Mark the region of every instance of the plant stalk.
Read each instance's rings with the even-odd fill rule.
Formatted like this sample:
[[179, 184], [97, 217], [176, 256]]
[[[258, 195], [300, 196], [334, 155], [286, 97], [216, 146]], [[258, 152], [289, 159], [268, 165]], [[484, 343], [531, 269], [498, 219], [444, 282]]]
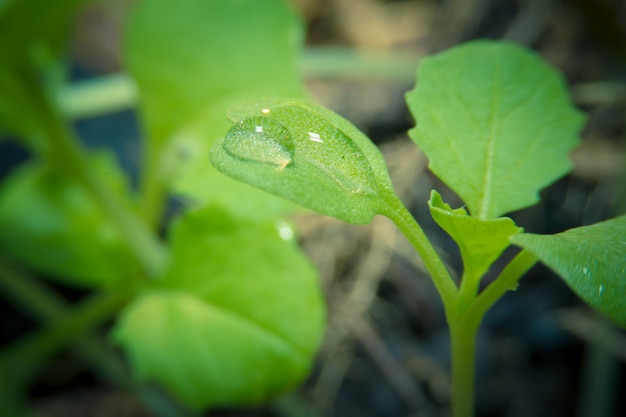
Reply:
[[136, 215], [130, 208], [125, 206], [118, 196], [107, 187], [88, 166], [88, 162], [85, 157], [85, 152], [81, 150], [78, 141], [60, 118], [53, 115], [50, 121], [49, 133], [54, 160], [60, 168], [70, 172], [73, 178], [77, 179], [101, 206], [115, 223], [134, 253], [146, 274], [151, 278], [155, 278], [161, 275], [167, 262], [167, 253], [166, 248], [149, 229], [143, 219]]
[[130, 300], [131, 294], [117, 292], [97, 294], [80, 303], [76, 308], [68, 311], [61, 317], [57, 318], [44, 328], [22, 338], [0, 351], [0, 368], [10, 376], [6, 378], [14, 383], [24, 385], [34, 371], [38, 367], [42, 360], [63, 346], [82, 337], [85, 333], [111, 318], [120, 308]]
[[140, 178], [141, 212], [143, 217], [150, 228], [155, 229], [158, 225], [159, 221], [163, 214], [164, 205], [163, 204], [166, 198], [166, 194], [162, 179], [159, 170], [161, 164], [159, 158], [161, 151], [160, 146], [153, 143], [146, 143], [144, 155], [143, 167]]
[[[476, 338], [479, 326], [484, 316], [495, 303], [508, 291], [516, 288], [520, 278], [537, 262], [537, 258], [529, 252], [521, 251], [504, 269], [498, 277], [481, 293], [476, 296], [476, 290], [473, 285], [462, 286], [456, 309], [446, 309], [451, 338], [452, 372], [452, 417], [474, 417], [475, 385]], [[453, 310], [454, 314], [450, 314]]]
[[[196, 413], [183, 409], [174, 399], [150, 385], [138, 385], [133, 382], [121, 359], [109, 348], [87, 323], [82, 334], [75, 337], [69, 332], [64, 333], [69, 337], [65, 340], [57, 339], [55, 345], [44, 342], [49, 347], [38, 351], [36, 358], [21, 357], [21, 361], [30, 364], [28, 369], [15, 369], [16, 363], [0, 359], [0, 411], [0, 415], [19, 415], [10, 406], [18, 407], [23, 388], [22, 384], [27, 383], [32, 371], [36, 369], [38, 363], [44, 360], [47, 355], [71, 342], [75, 343], [74, 348], [79, 357], [88, 363], [100, 378], [121, 388], [136, 391], [148, 408], [158, 417], [195, 417]], [[0, 289], [6, 294], [8, 299], [35, 320], [44, 322], [50, 326], [60, 326], [61, 321], [84, 312], [82, 305], [76, 311], [58, 295], [10, 262], [0, 257]], [[0, 358], [7, 358], [24, 348], [28, 343], [36, 345], [41, 344], [41, 339], [32, 342], [44, 334], [50, 334], [50, 330], [43, 330], [38, 333], [28, 335], [13, 345], [0, 352]], [[93, 321], [108, 321], [118, 310], [113, 306], [108, 317], [105, 309], [101, 319]], [[72, 320], [81, 321], [77, 316]], [[33, 352], [32, 348], [25, 348]]]
[[475, 374], [476, 338], [479, 322], [470, 322], [466, 320], [449, 322], [451, 341], [452, 369], [452, 399], [451, 403], [452, 409], [451, 417], [470, 417], [474, 416]]
[[480, 293], [466, 311], [467, 318], [479, 322], [489, 309], [510, 290], [515, 290], [521, 277], [537, 262], [536, 256], [525, 250], [521, 250], [509, 263], [492, 283]]
[[436, 287], [442, 299], [447, 314], [455, 306], [458, 295], [458, 289], [455, 283], [446, 267], [422, 229], [415, 219], [401, 201], [394, 196], [387, 201], [390, 201], [389, 210], [383, 214], [391, 220], [413, 246], [420, 256]]

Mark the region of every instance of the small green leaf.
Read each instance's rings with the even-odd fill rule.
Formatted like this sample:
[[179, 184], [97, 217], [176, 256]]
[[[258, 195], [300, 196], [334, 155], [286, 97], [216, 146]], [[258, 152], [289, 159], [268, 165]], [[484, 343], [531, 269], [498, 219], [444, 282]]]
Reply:
[[572, 169], [567, 153], [579, 143], [579, 133], [584, 121], [583, 115], [572, 106], [561, 76], [533, 53], [518, 46], [501, 42], [478, 41], [465, 44], [423, 60], [418, 69], [416, 88], [405, 96], [418, 125], [408, 133], [428, 156], [430, 169], [461, 197], [467, 205], [472, 216], [485, 219], [496, 218], [506, 213], [532, 205], [539, 200], [538, 191]]
[[606, 315], [622, 327], [626, 328], [626, 214], [617, 218], [587, 226], [571, 229], [555, 235], [522, 234], [511, 236], [511, 241], [532, 253], [564, 279], [571, 289], [593, 308]]
[[481, 219], [470, 217], [464, 208], [451, 209], [449, 205], [444, 203], [439, 193], [433, 190], [429, 202], [430, 211], [433, 218], [455, 241], [459, 246], [465, 270], [463, 276], [472, 279], [480, 279], [493, 263], [510, 244], [509, 237], [523, 231], [509, 218], [487, 219]]
[[370, 222], [373, 216], [382, 212], [388, 197], [394, 191], [382, 155], [368, 138], [345, 119], [319, 106], [293, 99], [270, 99], [253, 104], [244, 105], [234, 109], [229, 116], [235, 124], [223, 139], [211, 149], [211, 161], [219, 170], [232, 177], [270, 192], [323, 214], [339, 218], [349, 223], [362, 224]]
[[[37, 270], [70, 284], [82, 287], [111, 287], [137, 274], [138, 266], [132, 262], [133, 257], [117, 228], [87, 192], [73, 180], [54, 170], [33, 162], [29, 162], [20, 167], [5, 180], [0, 188], [0, 246], [4, 250]], [[126, 179], [115, 163], [113, 157], [107, 154], [93, 156], [90, 162], [93, 169], [112, 190], [123, 195], [128, 193]]]
[[258, 403], [292, 388], [307, 375], [322, 335], [324, 324], [324, 309], [314, 270], [290, 237], [290, 229], [272, 222], [260, 223], [243, 223], [215, 206], [209, 206], [199, 211], [188, 213], [173, 227], [171, 264], [165, 276], [156, 283], [157, 288], [137, 299], [123, 314], [114, 331], [114, 337], [128, 352], [134, 370], [139, 379], [157, 381], [165, 386], [184, 402], [195, 408], [223, 405]]

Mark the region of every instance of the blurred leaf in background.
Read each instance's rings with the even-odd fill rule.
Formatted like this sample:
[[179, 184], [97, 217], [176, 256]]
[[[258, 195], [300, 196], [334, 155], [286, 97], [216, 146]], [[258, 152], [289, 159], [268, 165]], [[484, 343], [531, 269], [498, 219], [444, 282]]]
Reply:
[[276, 96], [301, 97], [304, 93], [297, 69], [297, 60], [303, 37], [303, 29], [299, 18], [286, 1], [194, 1], [150, 0], [140, 3], [132, 16], [126, 37], [125, 52], [127, 68], [136, 81], [140, 92], [140, 110], [147, 137], [145, 166], [142, 186], [146, 196], [144, 211], [150, 219], [157, 219], [160, 212], [158, 204], [165, 190], [169, 189], [200, 202], [220, 201], [246, 217], [274, 217], [292, 208], [266, 194], [217, 174], [208, 162], [208, 150], [211, 144], [225, 134], [229, 125], [225, 115], [229, 108], [240, 101], [269, 95]]
[[197, 409], [209, 406], [258, 403], [291, 388], [305, 377], [322, 336], [324, 325], [324, 307], [315, 272], [292, 238], [292, 232], [283, 224], [279, 230], [275, 222], [243, 222], [217, 207], [209, 206], [201, 210], [189, 212], [176, 222], [171, 232], [172, 259], [166, 275], [155, 284], [155, 288], [137, 299], [126, 309], [114, 332], [114, 337], [128, 352], [138, 378], [159, 381], [187, 404]]
[[0, 52], [0, 128], [0, 132], [13, 134], [20, 139], [32, 150], [40, 152], [50, 151], [47, 140], [51, 126], [51, 115], [56, 91], [61, 85], [65, 75], [65, 58], [63, 54], [70, 25], [76, 8], [84, 0], [63, 0], [52, 2], [42, 2], [35, 0], [23, 0], [19, 1], [7, 1], [0, 9]]
[[[75, 179], [37, 161], [31, 161], [16, 169], [2, 184], [0, 191], [0, 246], [13, 256], [38, 271], [79, 287], [114, 287], [128, 281], [128, 277], [136, 276], [139, 271], [134, 259], [118, 229], [101, 206], [95, 203], [91, 196]], [[103, 152], [90, 157], [90, 165], [98, 177], [114, 192], [125, 197], [129, 189], [126, 178], [112, 155]], [[134, 209], [129, 203], [128, 210]]]

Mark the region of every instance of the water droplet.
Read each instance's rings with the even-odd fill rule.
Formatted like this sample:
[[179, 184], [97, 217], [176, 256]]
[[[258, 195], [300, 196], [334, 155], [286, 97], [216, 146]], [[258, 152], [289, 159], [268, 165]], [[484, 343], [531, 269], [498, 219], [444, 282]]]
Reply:
[[587, 267], [583, 267], [582, 269], [584, 274], [586, 274], [584, 275], [588, 274], [588, 269]]
[[601, 296], [604, 290], [604, 286], [602, 285], [600, 285], [598, 289], [598, 295]]
[[320, 134], [312, 132], [308, 132], [309, 138], [310, 140], [315, 142], [322, 143], [324, 142], [321, 138]]
[[285, 127], [279, 122], [271, 118], [260, 116], [255, 116], [241, 121], [233, 126], [227, 134], [224, 143], [224, 149], [231, 155], [239, 159], [270, 164], [276, 165], [282, 169], [292, 162], [294, 145], [291, 136]]

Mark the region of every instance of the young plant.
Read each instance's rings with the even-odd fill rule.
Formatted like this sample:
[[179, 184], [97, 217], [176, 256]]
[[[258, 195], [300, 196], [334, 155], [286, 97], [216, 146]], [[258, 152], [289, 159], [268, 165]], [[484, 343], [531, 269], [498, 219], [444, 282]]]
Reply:
[[[36, 0], [16, 0], [0, 5], [0, 132], [15, 139], [32, 153], [32, 158], [10, 173], [0, 186], [0, 287], [7, 298], [43, 324], [41, 328], [0, 348], [0, 415], [21, 415], [21, 402], [40, 365], [54, 352], [72, 344], [103, 376], [128, 386], [127, 375], [113, 372], [122, 367], [94, 333], [102, 323], [112, 323], [111, 340], [125, 352], [132, 372], [141, 381], [155, 382], [188, 408], [202, 409], [214, 406], [258, 403], [287, 391], [307, 375], [322, 336], [325, 312], [315, 272], [294, 241], [292, 228], [279, 217], [295, 206], [218, 174], [207, 161], [208, 148], [229, 129], [223, 115], [233, 102], [271, 94], [302, 96], [304, 91], [297, 73], [297, 55], [303, 31], [295, 12], [282, 0], [206, 1], [143, 0], [129, 17], [124, 43], [124, 64], [138, 86], [140, 116], [145, 135], [139, 190], [132, 190], [129, 176], [120, 169], [111, 150], [87, 151], [72, 131], [64, 94], [64, 37], [79, 1], [40, 2]], [[18, 270], [24, 267], [68, 285], [90, 291], [91, 296], [72, 306], [52, 289]], [[167, 240], [159, 238], [169, 194], [174, 193], [191, 201], [179, 217], [165, 226]], [[161, 393], [155, 413], [165, 415]]]
[[[324, 108], [296, 99], [270, 99], [236, 107], [229, 115], [234, 127], [211, 149], [211, 161], [223, 173], [319, 212], [355, 224], [366, 224], [378, 213], [391, 219], [419, 253], [442, 299], [451, 336], [452, 356], [452, 405], [454, 417], [473, 416], [475, 337], [482, 318], [505, 293], [516, 288], [521, 277], [539, 260], [556, 272], [585, 302], [626, 328], [626, 216], [552, 235], [527, 234], [504, 214], [535, 204], [539, 199], [539, 190], [570, 171], [569, 151], [579, 143], [579, 134], [585, 118], [571, 103], [560, 75], [530, 51], [508, 43], [489, 41], [475, 41], [423, 60], [418, 69], [416, 87], [405, 96], [418, 125], [408, 133], [429, 158], [430, 170], [462, 198], [465, 207], [452, 209], [434, 189], [427, 204], [432, 218], [458, 243], [464, 267], [460, 283], [456, 283], [419, 225], [395, 194], [382, 156], [369, 139], [346, 120]], [[481, 281], [494, 262], [511, 243], [522, 249], [483, 291], [479, 290]]]

